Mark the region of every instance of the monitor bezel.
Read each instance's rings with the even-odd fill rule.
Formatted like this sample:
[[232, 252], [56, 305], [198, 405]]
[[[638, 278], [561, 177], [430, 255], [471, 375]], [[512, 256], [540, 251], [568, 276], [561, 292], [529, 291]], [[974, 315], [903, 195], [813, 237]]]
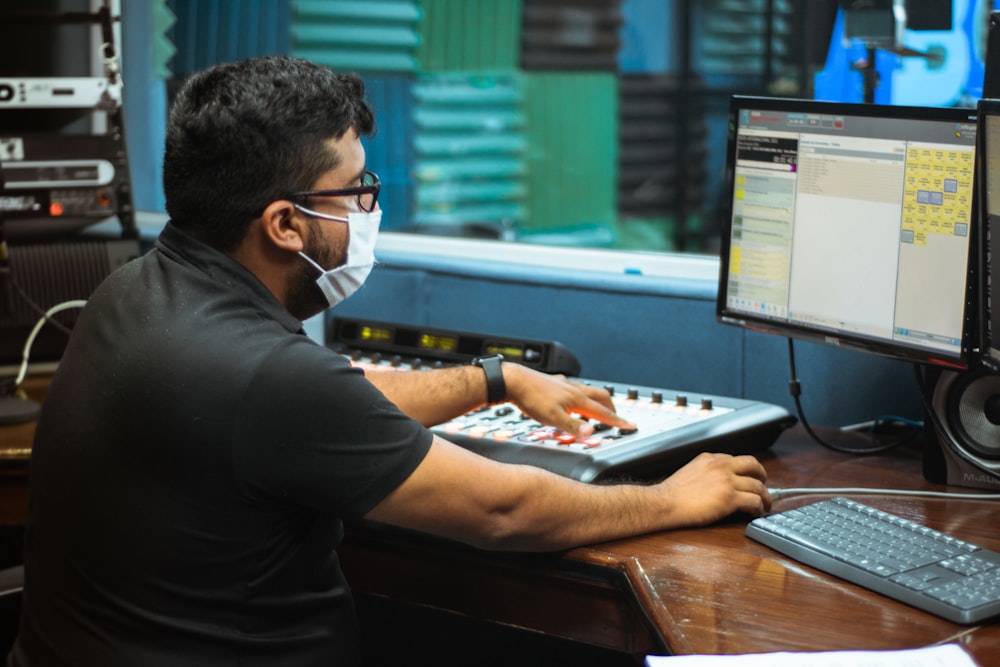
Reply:
[[[897, 105], [882, 105], [789, 98], [736, 95], [730, 101], [723, 195], [724, 200], [720, 234], [720, 264], [716, 308], [716, 320], [725, 324], [785, 337], [865, 352], [891, 358], [940, 367], [965, 370], [975, 364], [980, 333], [976, 324], [978, 293], [977, 275], [980, 269], [977, 257], [979, 215], [978, 158], [974, 175], [965, 297], [961, 345], [957, 353], [951, 354], [935, 349], [908, 346], [898, 342], [803, 326], [792, 322], [783, 322], [730, 309], [727, 303], [727, 294], [733, 217], [736, 139], [740, 109], [748, 109], [793, 112], [798, 111], [840, 115], [938, 120], [975, 125], [978, 120], [976, 109], [949, 107], [924, 107]], [[978, 155], [979, 134], [977, 129], [976, 151]]]
[[986, 177], [987, 162], [985, 158], [986, 134], [983, 130], [986, 116], [1000, 116], [1000, 99], [984, 98], [977, 102], [977, 121], [979, 128], [977, 135], [977, 176], [979, 187], [977, 191], [977, 203], [979, 208], [978, 225], [979, 252], [977, 257], [979, 274], [978, 304], [978, 330], [980, 342], [978, 359], [984, 367], [995, 372], [1000, 371], [1000, 348], [996, 347], [990, 325], [991, 307], [989, 295], [990, 288], [991, 270], [989, 259], [990, 247], [990, 229], [987, 182]]

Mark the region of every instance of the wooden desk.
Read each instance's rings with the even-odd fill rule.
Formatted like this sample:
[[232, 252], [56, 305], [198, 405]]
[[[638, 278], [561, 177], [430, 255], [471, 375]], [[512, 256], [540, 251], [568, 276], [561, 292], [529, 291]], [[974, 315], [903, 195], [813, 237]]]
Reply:
[[[36, 422], [31, 421], [12, 425], [0, 425], [0, 527], [23, 526], [27, 515], [27, 473]], [[51, 380], [51, 376], [33, 376], [25, 379], [21, 387], [30, 399], [42, 403]]]
[[[582, 548], [563, 554], [493, 554], [404, 532], [354, 526], [339, 553], [349, 580], [356, 591], [607, 648], [640, 658], [651, 653], [737, 653], [847, 649], [902, 649], [953, 641], [963, 644], [982, 666], [1000, 664], [1000, 623], [970, 627], [955, 625], [801, 565], [743, 536], [746, 518], [737, 518], [706, 528], [661, 533]], [[815, 444], [799, 429], [791, 429], [762, 458], [769, 472], [771, 488], [864, 486], [881, 488], [948, 489], [923, 480], [920, 454], [903, 452], [867, 457], [837, 454]], [[861, 501], [1000, 551], [1000, 531], [996, 527], [994, 502], [855, 495]], [[23, 525], [26, 510], [27, 457], [34, 425], [0, 427], [0, 506], [0, 525]], [[826, 496], [790, 496], [775, 503], [779, 512]], [[40, 380], [36, 400], [40, 400], [47, 382]]]
[[[405, 601], [613, 649], [640, 658], [648, 653], [744, 653], [846, 649], [903, 649], [954, 641], [964, 645], [982, 666], [1000, 664], [1000, 623], [971, 627], [956, 625], [804, 566], [744, 537], [745, 517], [706, 528], [661, 533], [576, 549], [562, 555], [499, 555], [369, 527], [353, 527], [340, 553], [354, 591]], [[771, 487], [866, 487], [945, 490], [949, 488], [925, 482], [919, 452], [860, 457], [834, 453], [813, 443], [798, 427], [783, 435], [770, 452], [763, 455]], [[856, 499], [994, 549], [1000, 549], [995, 502], [852, 495]], [[829, 496], [790, 496], [775, 503], [779, 511]]]

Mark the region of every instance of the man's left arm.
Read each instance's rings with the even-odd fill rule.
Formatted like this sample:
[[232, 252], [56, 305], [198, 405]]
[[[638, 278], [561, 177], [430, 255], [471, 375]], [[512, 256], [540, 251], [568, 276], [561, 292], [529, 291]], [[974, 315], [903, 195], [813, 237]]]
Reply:
[[[589, 435], [593, 430], [592, 420], [626, 428], [635, 426], [616, 415], [610, 396], [606, 390], [570, 380], [560, 375], [549, 375], [515, 363], [503, 362], [501, 366], [508, 400], [538, 421], [581, 436]], [[369, 380], [406, 414], [429, 427], [446, 422], [487, 403], [487, 385], [484, 370], [476, 366], [457, 366], [443, 369], [398, 372], [386, 371], [372, 371], [365, 373]]]

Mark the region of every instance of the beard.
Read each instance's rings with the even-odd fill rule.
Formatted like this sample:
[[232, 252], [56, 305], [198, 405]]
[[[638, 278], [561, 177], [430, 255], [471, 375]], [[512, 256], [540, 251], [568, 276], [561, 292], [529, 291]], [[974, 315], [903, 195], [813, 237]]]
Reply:
[[[296, 318], [304, 321], [330, 307], [323, 292], [316, 283], [317, 270], [307, 262], [300, 258], [300, 268], [291, 275], [287, 301], [287, 309]], [[307, 242], [302, 252], [326, 270], [332, 269], [346, 262], [346, 247], [334, 249], [320, 241], [322, 237], [318, 222], [310, 219], [308, 223], [310, 230]]]

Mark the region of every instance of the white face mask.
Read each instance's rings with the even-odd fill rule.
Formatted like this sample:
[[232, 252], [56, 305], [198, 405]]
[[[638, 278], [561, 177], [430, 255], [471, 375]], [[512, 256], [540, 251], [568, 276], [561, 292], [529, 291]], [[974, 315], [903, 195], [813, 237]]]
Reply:
[[348, 218], [323, 215], [322, 219], [335, 220], [348, 223], [349, 229], [347, 259], [345, 264], [334, 269], [327, 270], [303, 253], [298, 253], [322, 274], [315, 280], [331, 308], [353, 294], [366, 280], [375, 262], [374, 252], [376, 239], [383, 211], [379, 209], [371, 212], [350, 212]]

